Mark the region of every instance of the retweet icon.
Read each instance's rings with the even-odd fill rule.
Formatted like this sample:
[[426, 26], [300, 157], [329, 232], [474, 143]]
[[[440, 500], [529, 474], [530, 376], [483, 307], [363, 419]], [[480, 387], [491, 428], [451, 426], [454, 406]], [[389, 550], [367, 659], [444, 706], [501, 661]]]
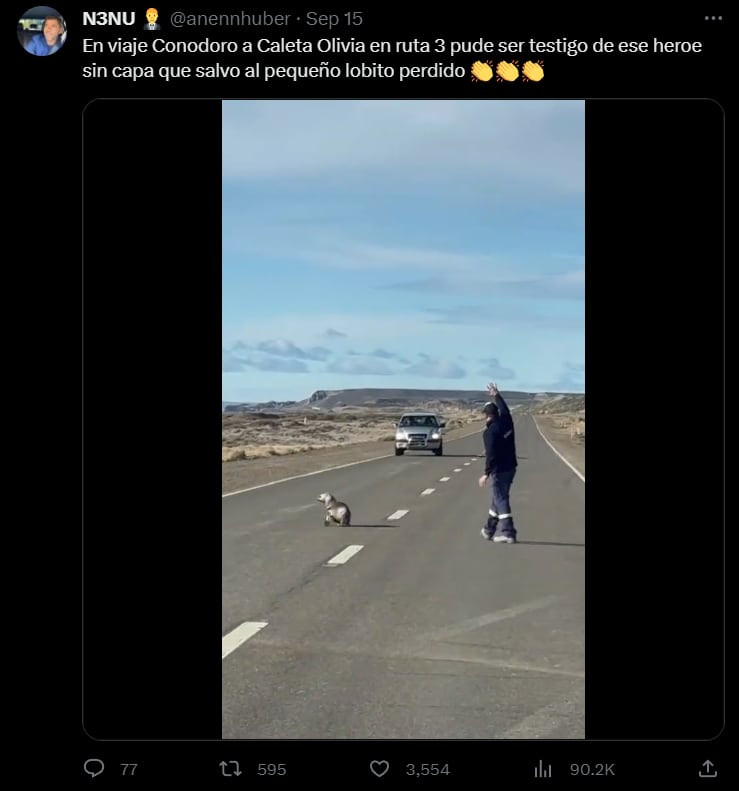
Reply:
[[527, 61], [523, 67], [523, 77], [527, 80], [538, 82], [543, 78], [544, 74], [541, 62], [537, 62]]
[[496, 68], [496, 73], [499, 79], [499, 80], [510, 81], [510, 82], [514, 81], [518, 78], [519, 74], [518, 68], [514, 63], [510, 63], [505, 61], [501, 61]]
[[492, 79], [493, 75], [492, 66], [489, 62], [476, 61], [472, 66], [471, 71], [473, 81], [479, 81], [486, 82]]

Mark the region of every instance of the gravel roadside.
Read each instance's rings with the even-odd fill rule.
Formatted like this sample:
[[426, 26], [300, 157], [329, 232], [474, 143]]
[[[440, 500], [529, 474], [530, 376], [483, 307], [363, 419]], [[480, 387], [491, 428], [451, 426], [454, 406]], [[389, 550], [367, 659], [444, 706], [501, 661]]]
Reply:
[[[333, 448], [324, 448], [286, 456], [273, 456], [265, 458], [222, 462], [222, 494], [269, 483], [283, 479], [377, 457], [393, 455], [394, 451], [393, 441], [378, 441], [380, 442], [355, 443]], [[450, 440], [481, 432], [484, 424], [480, 421], [445, 433], [444, 438]]]
[[546, 439], [585, 477], [585, 441], [571, 435], [569, 430], [558, 426], [557, 422], [560, 416], [556, 415], [535, 415], [535, 421]]

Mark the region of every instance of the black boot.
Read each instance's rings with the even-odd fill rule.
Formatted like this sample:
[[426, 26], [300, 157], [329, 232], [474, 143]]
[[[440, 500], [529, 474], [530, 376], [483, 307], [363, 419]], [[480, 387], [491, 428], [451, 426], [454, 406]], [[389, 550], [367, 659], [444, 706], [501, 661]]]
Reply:
[[512, 516], [508, 516], [499, 520], [499, 533], [494, 539], [496, 542], [517, 543], [517, 533]]
[[484, 538], [491, 540], [496, 532], [497, 526], [499, 521], [497, 516], [488, 515], [487, 521], [481, 532]]

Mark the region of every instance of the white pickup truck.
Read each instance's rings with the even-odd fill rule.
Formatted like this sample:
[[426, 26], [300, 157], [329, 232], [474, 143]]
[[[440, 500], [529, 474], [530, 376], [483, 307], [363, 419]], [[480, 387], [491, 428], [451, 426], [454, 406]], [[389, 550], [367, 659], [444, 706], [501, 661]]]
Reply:
[[442, 429], [446, 426], [446, 422], [433, 412], [409, 412], [402, 415], [396, 425], [395, 442], [395, 456], [403, 455], [407, 451], [414, 451], [418, 450], [431, 451], [438, 456], [443, 455], [443, 446]]

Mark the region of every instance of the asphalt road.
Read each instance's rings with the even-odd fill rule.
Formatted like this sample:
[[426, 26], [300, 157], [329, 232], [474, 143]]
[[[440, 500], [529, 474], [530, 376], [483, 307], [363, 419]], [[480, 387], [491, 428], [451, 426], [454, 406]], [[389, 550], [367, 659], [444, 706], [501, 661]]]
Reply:
[[[366, 462], [226, 497], [222, 501], [222, 731], [223, 739], [580, 739], [584, 738], [584, 483], [560, 460], [540, 436], [531, 417], [517, 420], [519, 468], [510, 500], [520, 538], [517, 545], [493, 544], [479, 535], [489, 507], [490, 490], [476, 485], [483, 468], [482, 433], [445, 443], [444, 457], [417, 453]], [[324, 509], [315, 497], [328, 490], [352, 507], [352, 527], [324, 527]]]

